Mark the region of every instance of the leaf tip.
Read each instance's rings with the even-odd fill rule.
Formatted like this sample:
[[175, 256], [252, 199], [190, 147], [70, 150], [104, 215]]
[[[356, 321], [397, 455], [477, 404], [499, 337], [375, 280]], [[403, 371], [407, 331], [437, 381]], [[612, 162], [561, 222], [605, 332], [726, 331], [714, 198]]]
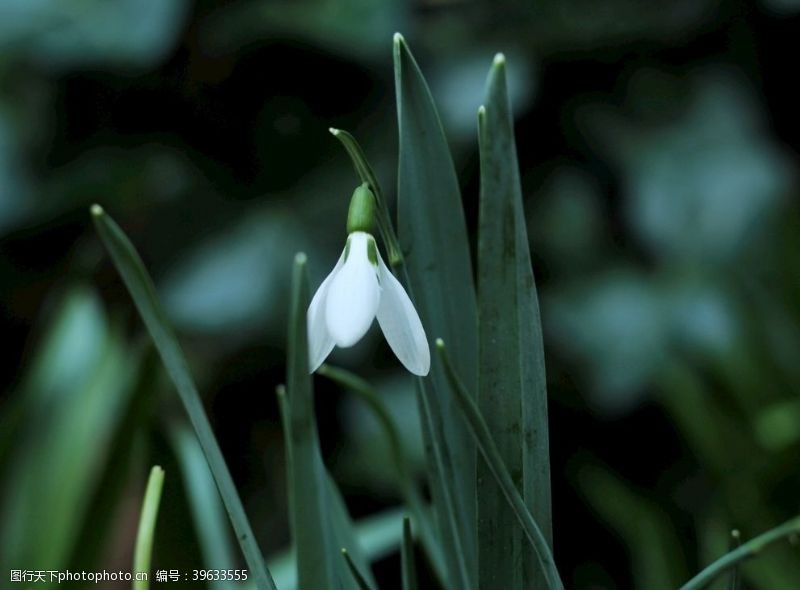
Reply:
[[501, 53], [497, 53], [494, 57], [493, 61], [493, 65], [496, 67], [504, 67], [506, 62], [505, 54]]
[[401, 44], [405, 44], [405, 40], [402, 34], [398, 32], [395, 32], [393, 36], [393, 42], [396, 46], [400, 46]]
[[334, 136], [337, 137], [341, 132], [342, 131], [338, 129], [333, 127], [329, 127], [328, 131]]
[[104, 211], [101, 205], [95, 203], [95, 204], [91, 205], [90, 210], [91, 215], [96, 218], [98, 218], [104, 215]]
[[294, 261], [296, 266], [301, 267], [306, 265], [307, 261], [307, 256], [304, 252], [300, 252], [295, 255]]
[[445, 344], [442, 338], [436, 338], [435, 343], [436, 348], [439, 350], [443, 351], [445, 348]]
[[281, 384], [276, 387], [276, 394], [279, 399], [287, 397], [286, 396], [286, 386], [283, 384]]

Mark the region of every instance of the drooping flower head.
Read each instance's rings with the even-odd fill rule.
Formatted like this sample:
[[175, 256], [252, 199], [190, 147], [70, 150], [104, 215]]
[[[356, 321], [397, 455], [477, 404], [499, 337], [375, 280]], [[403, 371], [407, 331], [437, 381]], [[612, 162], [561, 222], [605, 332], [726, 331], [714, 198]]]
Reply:
[[348, 238], [343, 252], [333, 270], [322, 283], [312, 299], [307, 313], [310, 369], [313, 373], [336, 346], [344, 348], [355, 345], [366, 333], [376, 317], [387, 342], [402, 364], [415, 375], [427, 375], [430, 368], [430, 354], [427, 339], [419, 317], [407, 293], [383, 261], [373, 234], [376, 204], [374, 196], [366, 183], [356, 188], [351, 199], [347, 224]]

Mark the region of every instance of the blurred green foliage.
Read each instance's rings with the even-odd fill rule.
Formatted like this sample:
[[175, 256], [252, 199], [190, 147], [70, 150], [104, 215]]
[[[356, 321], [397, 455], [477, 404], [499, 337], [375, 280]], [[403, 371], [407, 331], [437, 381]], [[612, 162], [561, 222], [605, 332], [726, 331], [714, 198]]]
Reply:
[[[348, 161], [326, 130], [332, 125], [356, 131], [385, 186], [392, 186], [395, 152], [389, 41], [396, 29], [414, 41], [442, 113], [461, 179], [470, 227], [475, 228], [477, 185], [474, 114], [490, 55], [507, 53], [535, 271], [541, 288], [551, 397], [556, 558], [569, 588], [669, 588], [727, 549], [730, 527], [752, 536], [798, 512], [800, 485], [796, 459], [800, 446], [800, 237], [796, 157], [800, 136], [794, 117], [798, 94], [788, 86], [784, 60], [793, 50], [799, 3], [791, 1], [674, 0], [654, 6], [632, 0], [543, 2], [258, 1], [5, 1], [0, 4], [0, 296], [7, 349], [0, 414], [0, 562], [4, 568], [127, 567], [148, 466], [165, 464], [164, 535], [181, 543], [156, 543], [154, 564], [199, 567], [220, 534], [219, 505], [195, 491], [204, 476], [181, 438], [182, 416], [132, 317], [131, 307], [89, 227], [86, 206], [95, 200], [112, 207], [152, 268], [170, 317], [186, 339], [189, 360], [262, 546], [271, 555], [287, 541], [282, 444], [271, 391], [282, 375], [290, 257], [300, 248], [309, 254], [312, 287], [338, 255], [348, 197], [356, 183]], [[319, 385], [318, 402], [325, 458], [357, 517], [395, 505], [387, 449], [364, 410], [336, 387]], [[419, 473], [422, 454], [411, 392], [376, 337], [332, 357], [340, 365], [374, 364], [370, 379], [387, 398]], [[797, 549], [784, 546], [743, 568], [749, 588], [794, 589], [800, 576]], [[378, 563], [377, 578], [398, 571]]]

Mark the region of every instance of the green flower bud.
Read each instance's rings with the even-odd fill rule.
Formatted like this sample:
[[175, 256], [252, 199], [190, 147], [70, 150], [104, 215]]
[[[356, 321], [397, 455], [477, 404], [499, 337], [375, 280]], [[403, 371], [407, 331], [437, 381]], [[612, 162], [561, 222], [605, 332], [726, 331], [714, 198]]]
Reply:
[[351, 198], [348, 214], [347, 225], [347, 230], [348, 234], [358, 231], [365, 232], [370, 234], [374, 234], [376, 207], [376, 201], [374, 195], [366, 183], [365, 183], [356, 188]]

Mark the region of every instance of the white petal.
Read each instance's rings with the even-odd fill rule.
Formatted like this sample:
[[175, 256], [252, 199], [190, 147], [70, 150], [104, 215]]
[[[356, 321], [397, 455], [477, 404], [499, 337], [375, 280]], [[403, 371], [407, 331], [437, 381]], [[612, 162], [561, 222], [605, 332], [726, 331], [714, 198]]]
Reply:
[[335, 343], [328, 331], [325, 319], [325, 304], [330, 284], [343, 265], [344, 255], [342, 254], [334, 268], [320, 285], [311, 301], [307, 313], [308, 341], [310, 372], [314, 372], [324, 361], [333, 349]]
[[325, 313], [325, 319], [328, 331], [336, 344], [341, 347], [349, 347], [358, 342], [366, 333], [375, 317], [380, 297], [380, 290], [377, 274], [377, 268], [369, 260], [367, 251], [370, 240], [374, 244], [374, 238], [365, 232], [353, 232], [348, 239], [349, 252], [343, 266], [333, 279], [328, 290]]
[[378, 321], [387, 341], [397, 357], [406, 368], [413, 374], [423, 376], [428, 374], [430, 369], [430, 352], [425, 332], [420, 319], [409, 297], [401, 284], [379, 257], [379, 270], [382, 291], [377, 316]]

